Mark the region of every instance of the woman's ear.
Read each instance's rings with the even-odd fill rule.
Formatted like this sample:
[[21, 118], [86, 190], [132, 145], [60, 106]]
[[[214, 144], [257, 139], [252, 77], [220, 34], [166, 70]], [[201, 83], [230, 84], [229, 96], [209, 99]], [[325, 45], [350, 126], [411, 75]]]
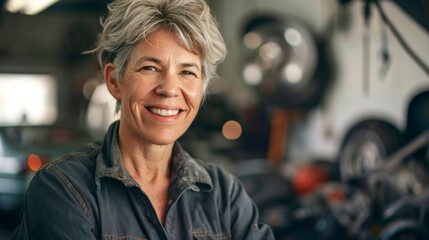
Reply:
[[106, 84], [107, 88], [110, 93], [116, 100], [120, 101], [121, 99], [121, 94], [119, 86], [119, 82], [116, 78], [114, 73], [115, 71], [115, 67], [113, 64], [109, 63], [104, 67], [104, 77]]

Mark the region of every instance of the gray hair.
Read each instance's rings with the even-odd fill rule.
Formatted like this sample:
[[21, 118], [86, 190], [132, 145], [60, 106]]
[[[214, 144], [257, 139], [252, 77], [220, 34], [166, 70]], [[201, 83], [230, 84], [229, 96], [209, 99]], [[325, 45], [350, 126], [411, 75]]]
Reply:
[[210, 79], [216, 77], [216, 69], [218, 64], [225, 58], [226, 52], [226, 47], [223, 39], [219, 31], [217, 23], [211, 13], [208, 5], [202, 0], [116, 0], [108, 5], [108, 15], [101, 23], [103, 30], [99, 37], [96, 48], [92, 52], [96, 53], [100, 65], [102, 69], [109, 63], [113, 63], [115, 67], [114, 75], [118, 80], [123, 75], [132, 51], [137, 43], [141, 40], [146, 39], [153, 33], [160, 30], [167, 30], [175, 34], [183, 46], [188, 50], [196, 54], [199, 54], [202, 60], [202, 71], [203, 89], [204, 93]]

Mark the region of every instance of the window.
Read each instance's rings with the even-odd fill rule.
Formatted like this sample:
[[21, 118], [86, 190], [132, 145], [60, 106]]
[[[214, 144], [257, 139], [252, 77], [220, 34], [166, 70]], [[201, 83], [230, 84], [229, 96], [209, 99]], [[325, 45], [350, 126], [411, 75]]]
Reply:
[[0, 76], [0, 125], [36, 125], [51, 124], [57, 119], [57, 105], [55, 80], [54, 80], [53, 76], [45, 74], [6, 74], [2, 73]]

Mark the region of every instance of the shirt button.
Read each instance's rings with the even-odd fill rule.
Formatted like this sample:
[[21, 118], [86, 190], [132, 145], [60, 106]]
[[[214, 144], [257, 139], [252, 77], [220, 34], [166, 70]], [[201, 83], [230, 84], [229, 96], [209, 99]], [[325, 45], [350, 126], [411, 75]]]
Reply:
[[168, 202], [169, 205], [173, 204], [173, 200], [170, 199]]

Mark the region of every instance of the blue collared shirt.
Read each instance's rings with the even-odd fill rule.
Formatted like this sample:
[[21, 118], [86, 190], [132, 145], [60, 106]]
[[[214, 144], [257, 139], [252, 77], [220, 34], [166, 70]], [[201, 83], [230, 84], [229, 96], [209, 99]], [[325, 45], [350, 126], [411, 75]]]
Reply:
[[14, 235], [14, 239], [38, 239], [42, 240], [57, 239], [79, 240], [84, 239], [130, 239], [134, 240], [141, 239], [235, 239], [239, 240], [250, 239], [274, 239], [271, 229], [265, 224], [258, 223], [258, 211], [238, 180], [231, 174], [216, 165], [194, 159], [176, 142], [173, 149], [172, 168], [165, 223], [161, 224], [149, 199], [134, 179], [130, 177], [125, 169], [117, 141], [119, 122], [115, 122], [110, 127], [102, 144], [92, 143], [70, 154], [51, 162], [35, 175], [27, 191], [21, 222]]

